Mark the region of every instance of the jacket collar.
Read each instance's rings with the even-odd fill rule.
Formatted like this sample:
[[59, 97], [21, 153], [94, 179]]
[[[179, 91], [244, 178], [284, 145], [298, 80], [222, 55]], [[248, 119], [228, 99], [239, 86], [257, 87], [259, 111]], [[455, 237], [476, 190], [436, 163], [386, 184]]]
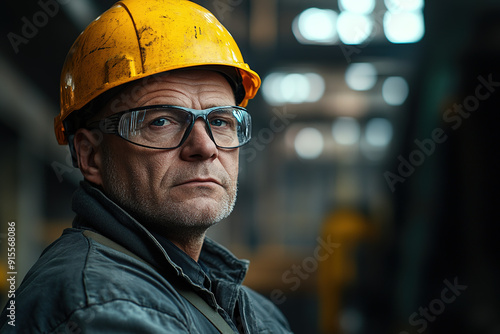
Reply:
[[[181, 250], [165, 238], [155, 236], [129, 214], [111, 200], [101, 191], [84, 180], [74, 194], [72, 207], [77, 215], [73, 223], [73, 227], [93, 230], [115, 241], [158, 269], [159, 273], [165, 270], [182, 277], [194, 285], [207, 288], [206, 273], [208, 271], [212, 279], [224, 280], [229, 283], [241, 284], [245, 276], [249, 264], [248, 260], [239, 260], [229, 251], [211, 239], [205, 238], [198, 264]], [[201, 266], [206, 266], [205, 271]]]

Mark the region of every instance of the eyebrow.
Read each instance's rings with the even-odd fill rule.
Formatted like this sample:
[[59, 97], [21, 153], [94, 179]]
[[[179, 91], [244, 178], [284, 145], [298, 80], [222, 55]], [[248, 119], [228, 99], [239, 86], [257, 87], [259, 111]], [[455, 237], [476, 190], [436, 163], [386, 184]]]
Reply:
[[228, 104], [220, 105], [215, 105], [211, 104], [209, 105], [205, 108], [203, 109], [208, 109], [213, 108], [227, 106], [233, 106], [232, 104], [226, 105]]

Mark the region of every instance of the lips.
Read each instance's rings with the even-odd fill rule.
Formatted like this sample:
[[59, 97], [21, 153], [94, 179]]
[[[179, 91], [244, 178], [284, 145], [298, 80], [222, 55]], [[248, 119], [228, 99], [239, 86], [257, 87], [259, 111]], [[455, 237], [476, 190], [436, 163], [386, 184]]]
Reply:
[[220, 186], [222, 186], [221, 182], [213, 178], [196, 178], [192, 179], [189, 179], [181, 182], [177, 184], [177, 186], [186, 185], [201, 185], [216, 184]]

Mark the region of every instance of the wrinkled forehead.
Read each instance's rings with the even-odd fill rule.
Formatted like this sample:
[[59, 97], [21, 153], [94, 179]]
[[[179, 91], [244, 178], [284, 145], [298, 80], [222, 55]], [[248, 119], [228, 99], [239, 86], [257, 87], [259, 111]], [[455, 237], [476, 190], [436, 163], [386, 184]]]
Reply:
[[195, 109], [198, 107], [205, 108], [203, 104], [218, 105], [235, 105], [235, 100], [234, 91], [225, 75], [219, 72], [201, 69], [183, 69], [163, 73], [145, 78], [129, 84], [114, 94], [107, 104], [103, 111], [106, 116], [125, 110], [131, 109], [148, 105], [161, 104], [173, 104]]

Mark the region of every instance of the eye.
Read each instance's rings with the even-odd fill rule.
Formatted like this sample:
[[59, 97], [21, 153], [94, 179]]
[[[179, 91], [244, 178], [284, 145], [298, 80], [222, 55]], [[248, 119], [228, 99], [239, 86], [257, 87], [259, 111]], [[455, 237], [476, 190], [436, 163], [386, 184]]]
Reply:
[[168, 119], [164, 118], [158, 118], [154, 120], [150, 123], [150, 125], [160, 127], [162, 127], [169, 124], [171, 122]]
[[210, 121], [210, 125], [217, 127], [227, 126], [228, 122], [222, 119], [214, 119]]

